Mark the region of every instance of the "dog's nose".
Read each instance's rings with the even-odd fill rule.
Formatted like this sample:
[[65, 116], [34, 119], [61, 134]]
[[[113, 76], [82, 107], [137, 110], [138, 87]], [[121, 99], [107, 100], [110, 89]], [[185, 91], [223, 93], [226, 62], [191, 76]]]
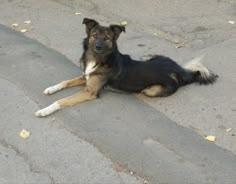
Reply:
[[102, 42], [98, 40], [97, 42], [96, 40], [95, 46], [97, 50], [101, 50], [103, 46]]
[[102, 48], [101, 46], [96, 45], [96, 49], [99, 50], [103, 49]]

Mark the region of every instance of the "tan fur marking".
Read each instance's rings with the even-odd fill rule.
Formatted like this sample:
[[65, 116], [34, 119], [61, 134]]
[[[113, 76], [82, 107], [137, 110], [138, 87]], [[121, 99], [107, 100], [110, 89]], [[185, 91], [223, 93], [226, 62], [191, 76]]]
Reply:
[[162, 95], [164, 91], [164, 90], [163, 86], [159, 85], [154, 85], [152, 86], [147, 88], [142, 91], [142, 94], [143, 92], [146, 96], [153, 97], [158, 96], [162, 96]]
[[171, 73], [169, 76], [174, 80], [175, 80], [177, 84], [178, 82], [178, 81], [177, 77], [175, 73]]
[[111, 39], [108, 40], [104, 43], [106, 44], [108, 48], [112, 48], [113, 46], [113, 41], [112, 43]]
[[96, 96], [91, 94], [90, 92], [86, 91], [82, 91], [78, 93], [66, 98], [61, 99], [57, 101], [60, 106], [61, 107], [72, 106], [86, 101], [95, 99], [97, 98]]
[[102, 76], [92, 75], [87, 81], [86, 86], [83, 91], [80, 92], [76, 94], [66, 98], [61, 99], [57, 101], [61, 108], [62, 107], [70, 106], [74, 105], [87, 101], [92, 100], [97, 98], [97, 95], [99, 91], [102, 87], [106, 81], [104, 77]]
[[86, 81], [85, 76], [82, 76], [68, 80], [62, 82], [62, 84], [64, 88], [77, 86], [86, 84]]
[[76, 86], [85, 84], [86, 82], [86, 80], [84, 76], [80, 76], [82, 77], [78, 77], [70, 80], [63, 81], [60, 83], [49, 87], [44, 90], [44, 94], [48, 95], [53, 94], [63, 89], [64, 88]]
[[89, 39], [89, 44], [92, 44], [94, 41], [95, 40], [93, 36], [90, 36]]

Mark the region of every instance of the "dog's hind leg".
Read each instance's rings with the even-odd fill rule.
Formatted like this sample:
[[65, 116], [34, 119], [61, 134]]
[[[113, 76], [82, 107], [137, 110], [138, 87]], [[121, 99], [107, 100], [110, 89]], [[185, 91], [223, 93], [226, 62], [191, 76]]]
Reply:
[[71, 96], [61, 99], [55, 102], [47, 107], [37, 111], [35, 114], [37, 116], [41, 117], [49, 115], [62, 108], [75, 105], [83, 102], [96, 99], [98, 95], [98, 93], [105, 83], [106, 81], [102, 76], [98, 77], [94, 76], [96, 77], [90, 77], [86, 84], [86, 86], [83, 91], [80, 92]]
[[58, 84], [52, 86], [47, 88], [44, 90], [44, 94], [48, 94], [46, 95], [52, 94], [65, 88], [71, 87], [78, 86], [86, 84], [86, 81], [85, 76], [82, 76], [68, 80], [63, 81]]
[[163, 97], [168, 96], [172, 94], [177, 91], [178, 87], [177, 85], [173, 83], [173, 85], [165, 85], [167, 86], [159, 85], [154, 85], [149, 87], [145, 89], [140, 93], [142, 93], [149, 97]]

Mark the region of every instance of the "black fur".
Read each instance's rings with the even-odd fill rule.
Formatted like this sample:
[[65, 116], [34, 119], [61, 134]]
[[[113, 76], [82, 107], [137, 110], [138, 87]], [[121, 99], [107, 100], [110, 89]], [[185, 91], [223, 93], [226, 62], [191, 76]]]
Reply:
[[[198, 71], [194, 71], [188, 70], [180, 66], [176, 62], [169, 58], [164, 56], [157, 55], [146, 61], [138, 61], [134, 60], [128, 55], [121, 54], [118, 49], [116, 42], [116, 40], [122, 30], [121, 30], [118, 35], [116, 39], [113, 40], [113, 44], [112, 51], [107, 56], [102, 59], [97, 59], [100, 66], [105, 66], [110, 68], [106, 84], [116, 89], [128, 92], [133, 92], [137, 93], [151, 86], [156, 85], [161, 85], [165, 91], [161, 96], [167, 96], [173, 93], [180, 87], [190, 83], [197, 82], [201, 84], [210, 84], [216, 81], [217, 75], [211, 73], [208, 77], [204, 76]], [[89, 34], [88, 37], [84, 39], [83, 44], [84, 52], [81, 59], [82, 65], [86, 68], [86, 62], [85, 55], [88, 50], [89, 46]], [[95, 53], [96, 57], [100, 54]]]

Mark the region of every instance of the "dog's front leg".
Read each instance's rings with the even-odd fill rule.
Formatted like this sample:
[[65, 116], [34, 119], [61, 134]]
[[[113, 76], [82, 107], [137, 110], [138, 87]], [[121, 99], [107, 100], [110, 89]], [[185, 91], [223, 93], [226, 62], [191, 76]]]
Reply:
[[77, 86], [84, 85], [86, 82], [85, 76], [81, 76], [79, 77], [78, 77], [68, 80], [63, 81], [58, 84], [54, 85], [49, 87], [44, 90], [44, 94], [48, 94], [46, 95], [52, 94], [65, 88]]
[[60, 109], [68, 106], [72, 106], [83, 102], [91, 100], [96, 99], [99, 91], [105, 83], [107, 81], [103, 79], [105, 78], [101, 76], [98, 76], [100, 77], [94, 76], [92, 78], [91, 76], [87, 82], [86, 86], [83, 91], [80, 92], [69, 97], [61, 99], [55, 102], [47, 107], [36, 112], [35, 115], [41, 117], [49, 115]]
[[51, 114], [55, 112], [56, 111], [60, 110], [60, 109], [68, 106], [72, 106], [83, 102], [85, 101], [92, 100], [97, 98], [97, 96], [90, 93], [89, 91], [85, 90], [83, 91], [82, 91], [69, 97], [61, 99], [57, 101], [45, 108], [40, 110], [35, 113], [36, 116], [46, 116]]

